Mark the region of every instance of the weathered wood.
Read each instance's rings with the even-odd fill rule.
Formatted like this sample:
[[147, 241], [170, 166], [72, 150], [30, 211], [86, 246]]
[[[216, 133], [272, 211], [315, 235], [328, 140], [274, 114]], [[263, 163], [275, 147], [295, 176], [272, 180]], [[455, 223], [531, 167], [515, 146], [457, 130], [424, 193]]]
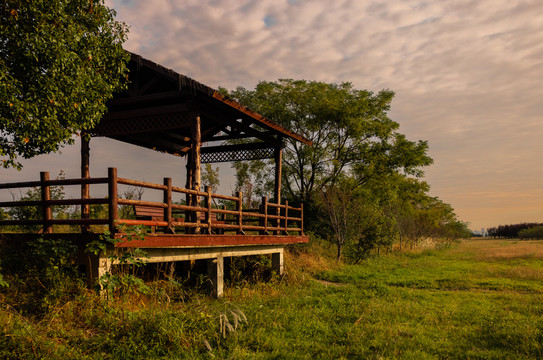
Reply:
[[109, 230], [112, 235], [116, 232], [116, 225], [115, 223], [118, 219], [118, 207], [117, 180], [117, 168], [108, 168], [108, 179], [109, 177], [108, 185], [108, 189], [109, 209], [108, 213], [109, 223]]
[[287, 236], [253, 235], [216, 235], [210, 236], [206, 234], [145, 234], [145, 240], [134, 239], [130, 242], [116, 244], [116, 247], [139, 247], [143, 248], [166, 247], [199, 247], [222, 246], [230, 246], [235, 245], [239, 246], [254, 245], [291, 244], [308, 242], [308, 236], [291, 235]]
[[[81, 135], [81, 177], [86, 179], [90, 178], [90, 152], [89, 139], [83, 132]], [[81, 184], [81, 199], [85, 200], [90, 198], [90, 188], [89, 184]], [[90, 205], [82, 203], [81, 208], [81, 219], [90, 219]], [[81, 232], [85, 233], [90, 231], [90, 227], [86, 225], [81, 225]]]
[[168, 223], [164, 221], [150, 220], [144, 220], [124, 219], [119, 219], [118, 218], [117, 223], [127, 225], [133, 225], [154, 226], [166, 226], [169, 224]]
[[[192, 187], [191, 189], [195, 190], [199, 192], [201, 184], [201, 120], [200, 115], [197, 115], [191, 125], [192, 144], [191, 145], [192, 171], [193, 172]], [[200, 200], [198, 195], [193, 195], [193, 200], [192, 198], [193, 205], [198, 205]], [[194, 230], [195, 233], [199, 233], [200, 230], [197, 226]], [[192, 215], [195, 216], [196, 223], [200, 221], [198, 216]]]
[[155, 189], [161, 190], [165, 190], [168, 188], [164, 185], [163, 185], [151, 183], [140, 181], [123, 178], [118, 178], [116, 183], [122, 184], [141, 187]]
[[283, 249], [280, 249], [280, 251], [276, 253], [272, 253], [272, 270], [276, 272], [279, 275], [283, 275], [284, 266], [283, 253]]
[[46, 202], [51, 200], [50, 195], [50, 186], [45, 184], [49, 179], [49, 172], [40, 172], [41, 188], [41, 199], [43, 203], [42, 208], [43, 232], [46, 233], [52, 233], [53, 230], [50, 221], [52, 218], [52, 211], [51, 206], [45, 203]]
[[304, 218], [303, 211], [303, 203], [301, 203], [300, 206], [300, 214], [301, 212], [300, 219], [300, 234], [303, 235], [304, 235], [303, 229], [304, 225], [303, 218]]
[[172, 179], [170, 178], [164, 178], [164, 184], [167, 188], [164, 192], [163, 196], [163, 200], [166, 206], [163, 211], [164, 221], [168, 223], [167, 228], [168, 231], [173, 232], [172, 225], [171, 226], [172, 218]]
[[265, 228], [261, 231], [260, 235], [267, 235], [268, 233], [268, 200], [267, 196], [263, 196], [262, 198], [261, 207], [261, 211], [264, 216], [265, 217], [261, 218], [261, 222], [260, 224]]
[[220, 299], [223, 295], [223, 289], [224, 283], [223, 279], [224, 269], [224, 259], [221, 253], [214, 259], [207, 259], [207, 265], [208, 275], [211, 281], [210, 288], [211, 295]]
[[[274, 202], [279, 205], [281, 204], [281, 188], [282, 166], [282, 150], [279, 145], [275, 150], [275, 177], [274, 198]], [[277, 207], [276, 210], [276, 215], [280, 215], [281, 208]], [[280, 220], [277, 220], [276, 227], [280, 227]], [[276, 236], [279, 233], [275, 232]]]
[[204, 220], [208, 225], [208, 233], [211, 234], [213, 233], [212, 226], [212, 203], [211, 190], [210, 186], [205, 186], [205, 193], [206, 191], [207, 195], [205, 198], [205, 206], [208, 210], [204, 213], [205, 215]]
[[118, 199], [117, 202], [118, 205], [138, 205], [150, 207], [165, 208], [169, 205], [160, 202], [144, 201], [140, 200], [128, 199]]
[[241, 191], [238, 191], [236, 194], [238, 198], [238, 200], [236, 203], [236, 211], [238, 212], [237, 219], [238, 230], [238, 234], [243, 234], [243, 195]]
[[16, 207], [23, 206], [21, 207], [30, 206], [40, 206], [44, 204], [49, 206], [54, 205], [64, 205], [68, 206], [72, 205], [91, 204], [107, 204], [109, 199], [103, 198], [94, 198], [92, 199], [64, 199], [43, 201], [39, 200], [25, 201], [18, 201], [0, 202], [0, 207]]
[[206, 193], [201, 191], [198, 191], [187, 188], [183, 188], [172, 186], [172, 192], [185, 193], [183, 194], [193, 195], [206, 196]]
[[284, 219], [284, 233], [288, 235], [287, 231], [288, 229], [288, 219], [289, 221], [288, 213], [289, 211], [288, 200], [285, 200], [285, 206], [284, 210], [285, 214]]
[[16, 182], [0, 184], [0, 189], [23, 188], [24, 187], [38, 187], [42, 185], [42, 181], [28, 181], [26, 182]]

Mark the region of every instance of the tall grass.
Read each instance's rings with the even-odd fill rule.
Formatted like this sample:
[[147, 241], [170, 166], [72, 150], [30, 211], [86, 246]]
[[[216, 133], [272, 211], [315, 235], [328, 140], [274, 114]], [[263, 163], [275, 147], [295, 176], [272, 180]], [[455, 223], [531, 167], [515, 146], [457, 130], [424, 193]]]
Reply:
[[394, 254], [370, 258], [357, 265], [345, 265], [335, 261], [333, 250], [314, 242], [308, 246], [295, 248], [285, 256], [287, 274], [281, 277], [273, 276], [266, 282], [257, 280], [230, 282], [223, 299], [215, 300], [173, 282], [164, 281], [148, 285], [152, 290], [144, 294], [107, 301], [82, 288], [54, 303], [38, 317], [18, 311], [14, 286], [2, 290], [0, 312], [0, 358], [128, 359], [155, 358], [310, 359], [314, 358], [363, 359], [395, 358], [418, 359], [450, 358], [499, 359], [507, 358], [530, 359], [543, 358], [543, 287], [541, 281], [543, 242], [483, 241], [464, 241], [451, 249]]

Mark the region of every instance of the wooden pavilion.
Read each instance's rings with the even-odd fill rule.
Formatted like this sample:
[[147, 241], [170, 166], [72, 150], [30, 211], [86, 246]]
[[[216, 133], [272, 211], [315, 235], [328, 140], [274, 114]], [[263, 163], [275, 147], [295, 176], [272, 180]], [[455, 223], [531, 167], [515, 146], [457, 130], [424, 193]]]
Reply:
[[[42, 225], [43, 236], [63, 237], [68, 240], [88, 242], [98, 237], [92, 230], [92, 225], [108, 225], [111, 232], [121, 240], [125, 234], [118, 229], [121, 224], [146, 226], [150, 230], [141, 241], [119, 242], [116, 247], [137, 247], [146, 249], [150, 262], [181, 261], [207, 259], [209, 272], [213, 281], [213, 291], [216, 296], [222, 296], [223, 261], [225, 257], [259, 254], [272, 254], [272, 267], [281, 274], [283, 268], [283, 249], [286, 244], [308, 242], [308, 237], [303, 234], [303, 206], [295, 207], [281, 201], [281, 164], [284, 139], [291, 138], [311, 146], [310, 141], [286, 129], [222, 95], [218, 91], [135, 54], [131, 54], [128, 90], [114, 96], [108, 105], [108, 112], [97, 127], [81, 138], [81, 179], [50, 180], [48, 172], [42, 172], [40, 181], [0, 184], [0, 189], [8, 189], [39, 186], [42, 196], [40, 201], [23, 201], [0, 202], [0, 207], [41, 206], [41, 219], [16, 219], [0, 220], [0, 230], [7, 225]], [[165, 178], [163, 184], [155, 184], [119, 177], [115, 168], [110, 168], [106, 178], [94, 178], [90, 176], [89, 161], [92, 137], [105, 137], [186, 158], [186, 183], [184, 187], [174, 186], [170, 178]], [[201, 189], [200, 164], [251, 160], [275, 158], [275, 186], [273, 199], [263, 198], [259, 209], [243, 209], [243, 194], [227, 195], [213, 194], [208, 187]], [[163, 202], [119, 198], [118, 184], [138, 186], [162, 192]], [[50, 186], [81, 185], [81, 199], [50, 200]], [[89, 281], [95, 282], [111, 265], [105, 253], [87, 261]], [[54, 219], [50, 207], [59, 205], [81, 205], [81, 219]], [[105, 204], [108, 210], [108, 219], [92, 219], [90, 208], [91, 204]], [[108, 183], [108, 196], [103, 198], [91, 198], [91, 185]], [[137, 216], [135, 220], [119, 218], [118, 206], [133, 206]], [[54, 225], [78, 225], [82, 231], [78, 234], [58, 234]], [[1, 239], [20, 238], [21, 234], [0, 233]], [[183, 203], [172, 201], [172, 196], [182, 194], [185, 198]], [[216, 206], [216, 199], [231, 206]]]

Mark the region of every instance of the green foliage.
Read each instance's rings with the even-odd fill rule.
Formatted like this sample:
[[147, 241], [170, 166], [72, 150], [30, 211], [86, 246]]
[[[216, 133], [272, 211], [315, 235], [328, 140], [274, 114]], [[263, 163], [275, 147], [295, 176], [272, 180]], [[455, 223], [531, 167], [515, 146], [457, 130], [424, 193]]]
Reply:
[[72, 135], [93, 128], [107, 110], [105, 103], [111, 98], [113, 93], [125, 87], [126, 66], [129, 56], [122, 48], [122, 43], [126, 40], [127, 26], [114, 19], [115, 12], [105, 6], [103, 0], [47, 1], [10, 0], [0, 3], [0, 155], [4, 167], [22, 168], [16, 157], [28, 158], [41, 154], [57, 151], [61, 145], [73, 142]]
[[543, 226], [536, 226], [528, 229], [524, 229], [519, 231], [518, 236], [521, 239], [543, 239]]
[[148, 254], [143, 249], [136, 247], [121, 248], [114, 245], [128, 242], [144, 240], [144, 234], [141, 227], [135, 226], [129, 227], [118, 226], [118, 231], [123, 235], [120, 237], [113, 236], [108, 230], [104, 232], [100, 240], [89, 242], [86, 246], [86, 252], [94, 255], [107, 254], [108, 271], [99, 278], [99, 288], [105, 292], [108, 298], [113, 298], [127, 294], [145, 293], [149, 290], [144, 281], [137, 276], [138, 270], [143, 268], [147, 263]]
[[[203, 297], [196, 292], [187, 292], [182, 300], [174, 301], [169, 282], [153, 283], [149, 292], [135, 297], [118, 297], [115, 302], [105, 300], [96, 294], [80, 290], [51, 305], [38, 318], [18, 311], [21, 297], [8, 296], [7, 289], [2, 290], [3, 301], [0, 308], [0, 357], [11, 358], [82, 359], [128, 358], [229, 358], [238, 359], [273, 358], [303, 359], [310, 358], [381, 358], [422, 359], [429, 358], [533, 359], [543, 357], [542, 280], [543, 243], [539, 241], [501, 241], [483, 240], [462, 242], [446, 250], [399, 253], [364, 259], [357, 265], [337, 263], [333, 254], [327, 259], [320, 257], [325, 254], [312, 243], [296, 254], [285, 254], [289, 271], [281, 282], [246, 284], [226, 288], [224, 301]], [[21, 295], [21, 283], [13, 283], [9, 290]]]
[[202, 184], [209, 186], [210, 186], [211, 192], [216, 193], [218, 192], [218, 189], [220, 185], [219, 172], [219, 167], [213, 168], [210, 163], [206, 163], [203, 171], [202, 172], [201, 178]]
[[60, 302], [64, 302], [71, 293], [80, 291], [83, 285], [76, 263], [77, 246], [63, 240], [51, 238], [36, 238], [23, 245], [19, 244], [12, 246], [5, 244], [0, 248], [0, 260], [5, 281], [11, 285], [5, 291], [5, 298], [7, 302], [16, 301], [18, 310], [25, 314], [41, 317]]
[[376, 94], [366, 90], [355, 90], [350, 83], [334, 84], [302, 80], [282, 79], [276, 82], [260, 82], [253, 91], [240, 87], [230, 92], [229, 96], [288, 129], [302, 135], [313, 142], [313, 146], [305, 146], [290, 138], [287, 142], [283, 157], [284, 165], [284, 186], [290, 197], [299, 197], [306, 200], [330, 184], [334, 184], [340, 175], [353, 171], [357, 179], [361, 183], [384, 174], [396, 171], [418, 176], [422, 174], [421, 167], [431, 164], [432, 160], [426, 155], [427, 145], [426, 141], [410, 142], [403, 135], [397, 132], [399, 125], [387, 116], [394, 93], [388, 90], [384, 90]]
[[[42, 218], [42, 206], [20, 206], [10, 208], [6, 213], [9, 218], [15, 220], [34, 220]], [[41, 190], [39, 187], [35, 187], [28, 190], [16, 200], [15, 194], [12, 194], [14, 201], [36, 201], [41, 200]], [[53, 218], [69, 218], [70, 214], [70, 210], [69, 206], [60, 206], [56, 205], [51, 207], [52, 214]], [[65, 195], [63, 186], [52, 186], [50, 189], [50, 196], [52, 200], [57, 200], [64, 199]], [[40, 225], [22, 225], [13, 228], [21, 232], [37, 232], [43, 227]], [[64, 179], [64, 172], [61, 171], [56, 179]]]

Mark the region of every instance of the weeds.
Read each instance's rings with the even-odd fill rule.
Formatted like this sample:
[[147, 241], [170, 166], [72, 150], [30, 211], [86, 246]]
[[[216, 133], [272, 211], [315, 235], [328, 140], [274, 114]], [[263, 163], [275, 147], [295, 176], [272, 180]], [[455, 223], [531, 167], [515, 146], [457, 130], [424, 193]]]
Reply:
[[[488, 242], [484, 243], [465, 242], [448, 249], [368, 258], [356, 266], [337, 263], [327, 247], [316, 243], [285, 254], [287, 275], [268, 282], [255, 282], [241, 275], [225, 289], [225, 300], [215, 300], [183, 286], [183, 281], [175, 277], [146, 284], [147, 291], [116, 291], [114, 301], [108, 301], [82, 287], [61, 286], [64, 296], [51, 297], [46, 306], [26, 307], [31, 287], [25, 288], [24, 283], [36, 284], [32, 278], [17, 278], [9, 271], [5, 272], [9, 287], [0, 289], [0, 358], [100, 359], [173, 358], [229, 358], [242, 359], [265, 358], [498, 358], [530, 359], [543, 357], [543, 290], [539, 273], [542, 267], [538, 259], [522, 257], [515, 247], [526, 243]], [[507, 251], [518, 257], [498, 260], [493, 256], [485, 257], [484, 252]], [[266, 267], [266, 259], [248, 259], [247, 269]], [[64, 267], [61, 263], [43, 261], [44, 267]], [[2, 263], [8, 271], [10, 261]]]

